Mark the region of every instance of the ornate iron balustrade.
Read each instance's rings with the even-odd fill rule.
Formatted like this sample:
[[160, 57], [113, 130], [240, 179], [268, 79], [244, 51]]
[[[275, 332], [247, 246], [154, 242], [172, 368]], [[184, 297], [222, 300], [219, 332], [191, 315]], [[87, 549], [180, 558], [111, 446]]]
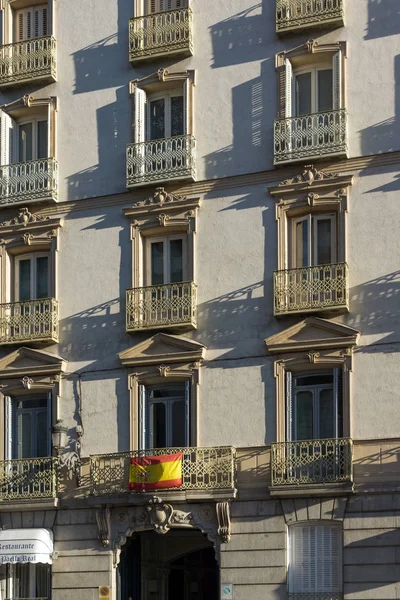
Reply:
[[0, 166], [0, 205], [7, 205], [24, 204], [37, 201], [42, 201], [50, 199], [55, 201], [57, 198], [58, 176], [58, 162], [53, 158], [45, 158], [31, 161]]
[[274, 120], [274, 164], [280, 164], [314, 158], [329, 156], [347, 155], [347, 113], [346, 109], [341, 109], [294, 117]]
[[167, 180], [186, 179], [195, 179], [195, 139], [193, 135], [184, 135], [163, 139], [127, 145], [127, 188], [147, 183], [162, 182]]
[[275, 443], [271, 444], [271, 468], [272, 486], [321, 483], [352, 482], [352, 440], [348, 438], [340, 438], [336, 439], [323, 439]]
[[343, 594], [336, 592], [329, 593], [319, 592], [310, 593], [287, 593], [286, 598], [288, 600], [343, 600]]
[[42, 299], [0, 304], [0, 344], [13, 344], [22, 342], [27, 343], [33, 341], [50, 341], [55, 343], [59, 341], [58, 310], [58, 301], [53, 298]]
[[0, 86], [20, 84], [34, 80], [51, 79], [56, 82], [56, 39], [50, 36], [8, 44], [0, 47]]
[[348, 310], [348, 265], [344, 263], [335, 263], [316, 266], [282, 270], [274, 272], [274, 314], [279, 315], [302, 312], [308, 312], [335, 309]]
[[276, 29], [278, 33], [301, 28], [305, 28], [327, 24], [332, 24], [343, 25], [344, 19], [344, 0], [276, 0]]
[[57, 461], [56, 457], [47, 457], [43, 458], [31, 458], [0, 461], [0, 500], [9, 500], [43, 498], [55, 498], [58, 490]]
[[236, 452], [233, 447], [227, 446], [225, 447], [180, 447], [157, 449], [91, 456], [90, 461], [91, 493], [96, 496], [108, 494], [127, 493], [138, 493], [129, 491], [129, 479], [130, 459], [135, 457], [168, 455], [183, 452], [182, 467], [182, 486], [173, 489], [193, 490], [233, 489], [235, 484], [235, 462]]
[[131, 19], [129, 23], [129, 59], [132, 62], [165, 54], [173, 54], [180, 53], [189, 55], [193, 55], [192, 26], [192, 10], [189, 8], [184, 8], [177, 10], [169, 11]]
[[196, 298], [197, 286], [192, 282], [182, 282], [169, 284], [128, 289], [126, 297], [126, 331], [134, 331], [146, 329], [162, 328], [181, 325], [191, 326], [196, 329]]

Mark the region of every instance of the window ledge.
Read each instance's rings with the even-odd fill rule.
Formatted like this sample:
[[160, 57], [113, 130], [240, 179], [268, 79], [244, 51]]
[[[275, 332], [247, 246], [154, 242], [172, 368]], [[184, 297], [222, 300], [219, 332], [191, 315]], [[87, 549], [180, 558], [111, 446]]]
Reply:
[[291, 497], [308, 497], [315, 496], [320, 497], [345, 495], [354, 493], [354, 484], [351, 482], [338, 482], [340, 483], [311, 484], [289, 485], [285, 485], [269, 486], [269, 490], [271, 497], [278, 497], [282, 498]]

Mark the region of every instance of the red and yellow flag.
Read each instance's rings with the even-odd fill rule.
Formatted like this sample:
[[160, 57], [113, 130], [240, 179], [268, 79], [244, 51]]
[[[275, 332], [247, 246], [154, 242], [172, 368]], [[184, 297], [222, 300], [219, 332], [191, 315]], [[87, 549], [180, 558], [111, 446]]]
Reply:
[[167, 455], [139, 457], [131, 458], [130, 462], [129, 485], [129, 490], [134, 491], [143, 491], [167, 488], [178, 487], [182, 486], [182, 461], [183, 453], [176, 453]]

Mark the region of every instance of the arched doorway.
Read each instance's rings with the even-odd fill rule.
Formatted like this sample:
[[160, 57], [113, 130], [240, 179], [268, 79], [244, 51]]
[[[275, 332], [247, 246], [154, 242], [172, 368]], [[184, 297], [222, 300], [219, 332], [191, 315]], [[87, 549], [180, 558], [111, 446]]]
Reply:
[[122, 549], [119, 568], [119, 591], [118, 600], [219, 600], [219, 568], [215, 558], [214, 546], [199, 530], [186, 530], [180, 529], [171, 531], [164, 535], [157, 534], [153, 530], [134, 534]]

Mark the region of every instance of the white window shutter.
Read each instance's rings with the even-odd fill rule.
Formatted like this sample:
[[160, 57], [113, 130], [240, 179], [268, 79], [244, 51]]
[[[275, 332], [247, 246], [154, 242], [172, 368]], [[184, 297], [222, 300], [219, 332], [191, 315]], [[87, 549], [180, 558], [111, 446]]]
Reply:
[[47, 35], [48, 27], [48, 18], [47, 7], [38, 7], [33, 9], [33, 36], [31, 37], [37, 38], [42, 37]]
[[146, 447], [146, 390], [144, 385], [138, 385], [139, 401], [139, 450], [144, 450]]
[[284, 90], [285, 96], [285, 118], [288, 118], [292, 116], [292, 86], [293, 78], [292, 65], [289, 59], [285, 59], [285, 92]]
[[25, 11], [21, 10], [16, 12], [16, 32], [17, 42], [21, 41], [25, 39]]
[[135, 87], [134, 92], [134, 143], [138, 143], [146, 141], [146, 122], [147, 100], [146, 93], [142, 88]]
[[185, 385], [185, 443], [188, 447], [191, 443], [190, 432], [190, 390], [191, 382], [186, 380]]
[[333, 110], [340, 110], [343, 106], [343, 99], [342, 76], [342, 52], [340, 49], [333, 57]]
[[286, 372], [286, 441], [293, 441], [293, 378], [291, 372]]
[[[55, 152], [53, 146], [52, 141], [53, 128], [55, 124], [55, 113], [53, 104], [49, 102], [47, 110], [47, 157], [55, 157]], [[54, 135], [53, 139], [55, 139]]]
[[12, 399], [7, 396], [4, 398], [5, 402], [5, 460], [11, 460], [13, 454], [12, 450], [13, 438], [13, 425], [12, 420], [13, 422], [12, 411]]
[[0, 127], [1, 131], [0, 134], [1, 137], [0, 142], [0, 161], [2, 166], [10, 164], [14, 161], [14, 140], [15, 122], [8, 114], [3, 111], [0, 111]]
[[335, 414], [334, 412], [335, 419], [334, 424], [335, 426], [334, 437], [339, 438], [343, 436], [343, 404], [342, 381], [342, 368], [337, 368], [333, 370], [334, 382], [334, 406]]
[[187, 77], [184, 82], [183, 91], [183, 113], [184, 123], [184, 134], [187, 135], [193, 133], [191, 125], [191, 81]]

